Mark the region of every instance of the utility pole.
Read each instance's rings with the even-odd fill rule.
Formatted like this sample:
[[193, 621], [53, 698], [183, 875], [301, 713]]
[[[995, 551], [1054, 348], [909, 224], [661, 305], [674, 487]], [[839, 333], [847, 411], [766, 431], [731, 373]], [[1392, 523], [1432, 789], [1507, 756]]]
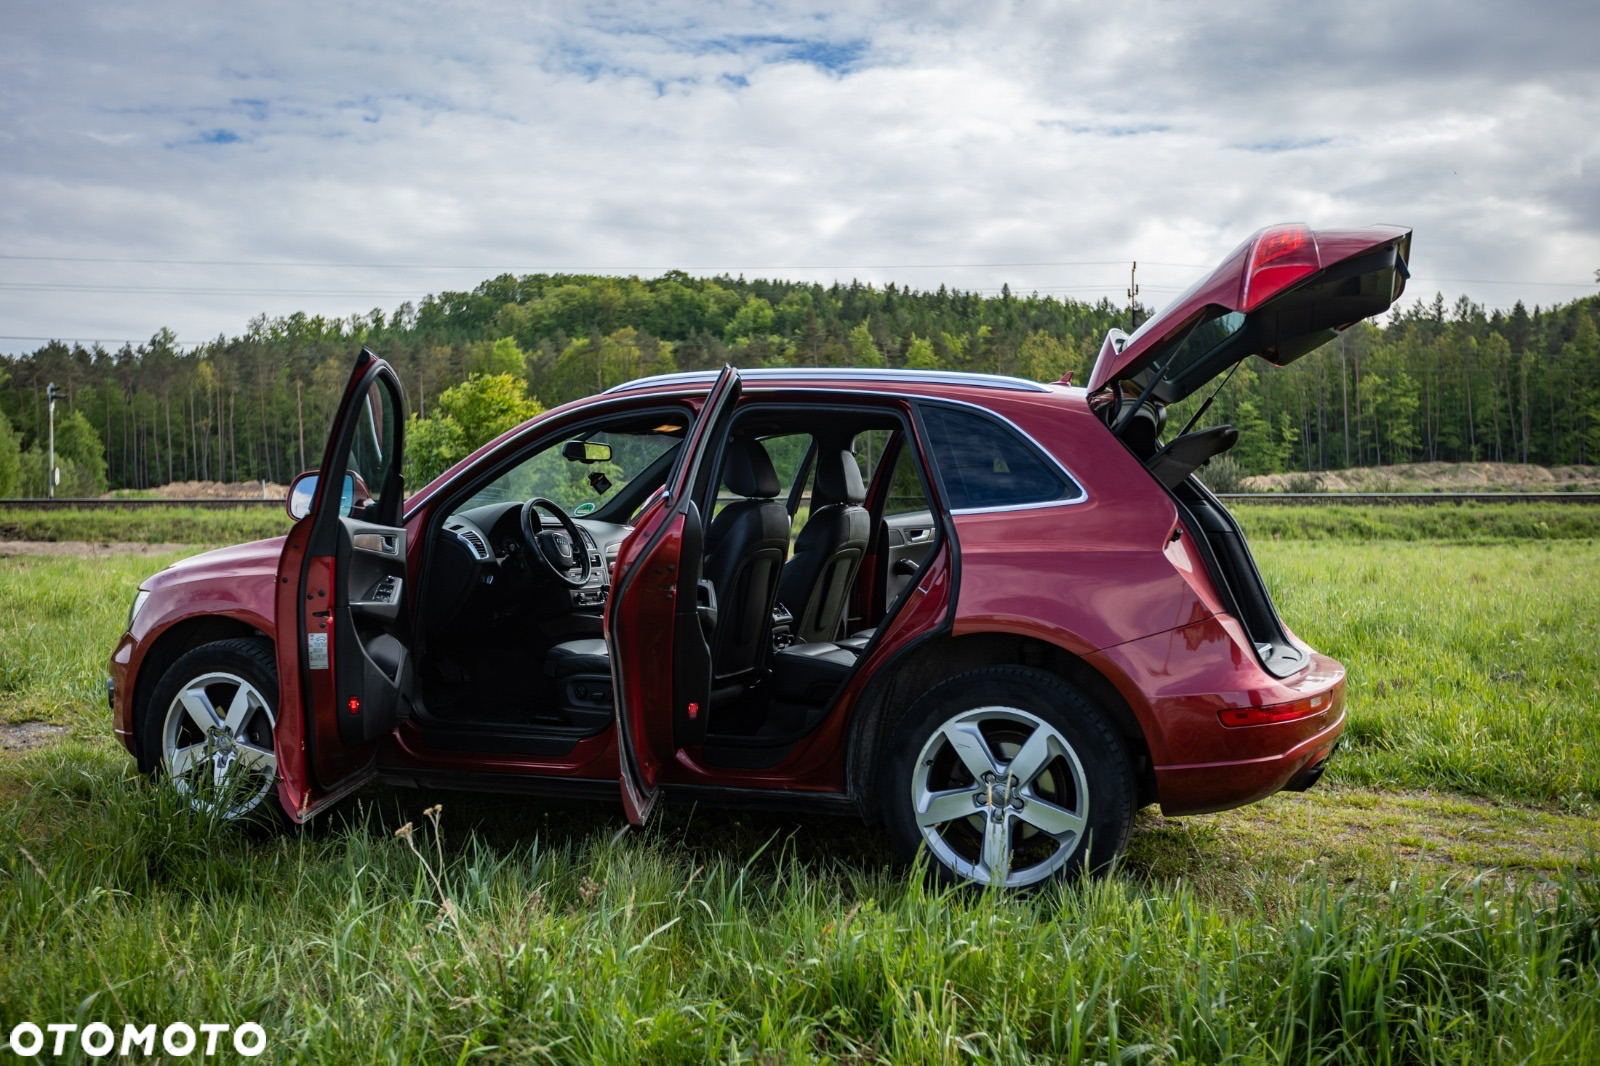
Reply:
[[48, 410], [48, 439], [47, 498], [54, 499], [55, 491], [58, 475], [55, 458], [54, 439], [54, 410], [57, 399], [64, 399], [64, 394], [54, 383], [50, 383], [47, 388]]
[[1136, 280], [1137, 262], [1133, 260], [1130, 272], [1130, 283], [1127, 291], [1130, 328], [1130, 333], [1139, 326], [1136, 316], [1135, 307], [1136, 300], [1140, 290]]

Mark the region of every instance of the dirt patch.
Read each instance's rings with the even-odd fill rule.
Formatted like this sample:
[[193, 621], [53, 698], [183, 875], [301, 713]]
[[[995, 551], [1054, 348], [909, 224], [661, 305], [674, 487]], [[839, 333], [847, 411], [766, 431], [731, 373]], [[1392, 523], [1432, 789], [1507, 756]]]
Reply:
[[1562, 466], [1552, 467], [1512, 463], [1452, 463], [1432, 462], [1305, 473], [1292, 473], [1254, 476], [1243, 479], [1245, 490], [1258, 492], [1289, 491], [1292, 483], [1294, 489], [1324, 492], [1509, 492], [1600, 491], [1600, 466]]
[[[287, 495], [287, 486], [267, 481], [253, 481], [231, 482], [190, 480], [174, 482], [161, 486], [124, 494], [172, 499], [284, 499]], [[118, 493], [108, 494], [106, 498], [117, 498]]]
[[195, 546], [180, 544], [149, 544], [128, 542], [44, 541], [0, 540], [0, 558], [11, 556], [84, 556], [123, 555], [130, 554], [142, 556], [160, 555], [178, 551], [193, 551]]
[[67, 727], [34, 721], [12, 724], [0, 724], [0, 751], [24, 751], [42, 747], [67, 734]]

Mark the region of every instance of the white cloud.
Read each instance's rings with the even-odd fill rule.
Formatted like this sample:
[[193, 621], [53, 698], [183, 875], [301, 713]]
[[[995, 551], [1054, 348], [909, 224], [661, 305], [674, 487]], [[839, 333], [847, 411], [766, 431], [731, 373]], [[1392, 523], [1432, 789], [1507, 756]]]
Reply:
[[[1264, 223], [1293, 219], [1329, 226], [1389, 221], [1416, 227], [1415, 293], [1548, 303], [1584, 295], [1600, 256], [1600, 198], [1595, 183], [1600, 107], [1590, 55], [1600, 19], [1590, 5], [1191, 6], [1146, 0], [1099, 11], [1085, 5], [884, 3], [840, 12], [795, 4], [527, 5], [519, 3], [248, 6], [57, 4], [15, 11], [0, 51], [0, 255], [385, 266], [285, 267], [0, 259], [0, 332], [25, 338], [140, 339], [167, 325], [188, 341], [240, 330], [256, 312], [348, 314], [514, 270], [687, 268], [1054, 291], [1120, 298], [1128, 260], [1138, 258], [1145, 299], [1159, 304], [1192, 278], [1205, 265]], [[0, 351], [27, 350], [33, 340], [0, 339]]]

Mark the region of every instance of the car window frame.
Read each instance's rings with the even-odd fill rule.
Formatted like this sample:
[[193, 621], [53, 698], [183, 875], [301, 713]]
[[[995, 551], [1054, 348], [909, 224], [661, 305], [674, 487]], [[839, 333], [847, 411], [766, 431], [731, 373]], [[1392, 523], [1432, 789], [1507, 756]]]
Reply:
[[[1078, 477], [1057, 457], [1034, 437], [1011, 419], [987, 407], [966, 401], [942, 398], [919, 397], [914, 403], [914, 413], [926, 463], [931, 467], [939, 491], [939, 505], [951, 515], [984, 514], [1080, 505], [1089, 499], [1084, 480]], [[929, 409], [953, 409], [973, 414], [988, 421], [1002, 432], [1008, 433], [1065, 481], [1066, 485], [1076, 489], [1076, 494], [1056, 499], [959, 507], [951, 506], [952, 496], [948, 479], [936, 447], [934, 434], [926, 416]]]

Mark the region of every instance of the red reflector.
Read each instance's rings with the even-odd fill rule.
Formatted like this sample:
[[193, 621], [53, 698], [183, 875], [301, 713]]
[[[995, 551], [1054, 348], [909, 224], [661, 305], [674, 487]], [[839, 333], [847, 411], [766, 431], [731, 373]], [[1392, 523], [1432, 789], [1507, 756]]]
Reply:
[[1248, 313], [1320, 268], [1320, 256], [1314, 237], [1306, 226], [1295, 224], [1267, 228], [1257, 237], [1251, 252], [1249, 268], [1246, 272], [1240, 310]]
[[347, 702], [348, 711], [352, 714], [357, 714], [360, 710], [360, 702], [359, 698], [355, 696], [350, 696]]
[[687, 715], [690, 720], [694, 720], [698, 717], [700, 706], [697, 702], [690, 702], [687, 706]]
[[1219, 712], [1219, 718], [1224, 726], [1246, 726], [1286, 722], [1311, 717], [1323, 712], [1333, 704], [1330, 693], [1321, 693], [1306, 699], [1264, 707], [1227, 709]]

